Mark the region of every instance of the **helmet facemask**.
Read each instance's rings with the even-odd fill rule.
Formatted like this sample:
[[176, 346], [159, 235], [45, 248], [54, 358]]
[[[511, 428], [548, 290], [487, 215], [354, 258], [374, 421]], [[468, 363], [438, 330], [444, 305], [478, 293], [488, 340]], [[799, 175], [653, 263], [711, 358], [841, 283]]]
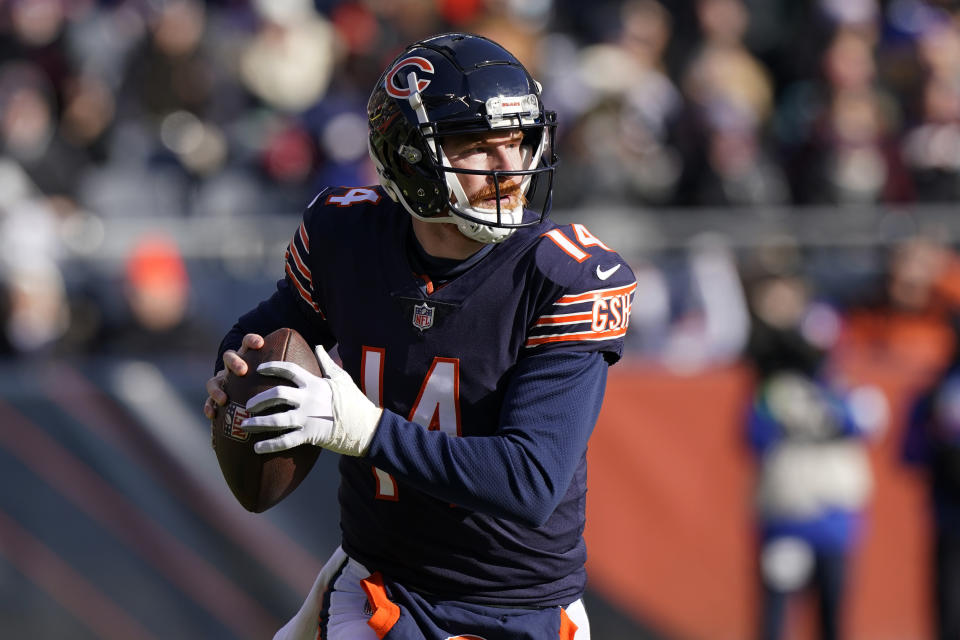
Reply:
[[[528, 191], [538, 174], [547, 173], [551, 188], [553, 167], [537, 168], [546, 149], [553, 150], [550, 144], [553, 128], [535, 127], [542, 110], [538, 97], [533, 94], [515, 97], [499, 97], [486, 100], [487, 126], [478, 129], [476, 123], [445, 123], [441, 126], [430, 121], [421, 94], [417, 89], [419, 82], [415, 72], [409, 72], [406, 86], [414, 88], [408, 100], [418, 120], [420, 132], [427, 150], [427, 160], [444, 178], [449, 200], [449, 214], [445, 216], [422, 216], [410, 211], [417, 218], [430, 223], [453, 222], [467, 238], [486, 244], [502, 242], [518, 228], [529, 225], [524, 223], [524, 207]], [[456, 135], [495, 133], [500, 132], [507, 133], [519, 130], [523, 136], [521, 146], [521, 168], [517, 170], [478, 170], [453, 167], [443, 148], [443, 139]], [[476, 206], [464, 189], [458, 175], [483, 175], [491, 178], [496, 202], [495, 209]], [[520, 177], [516, 205], [509, 209], [503, 207], [501, 190], [515, 175]]]
[[[520, 170], [472, 170], [453, 167], [444, 151], [442, 142], [438, 147], [438, 162], [445, 178], [447, 189], [451, 196], [449, 208], [453, 213], [459, 230], [470, 239], [485, 243], [497, 243], [507, 238], [519, 227], [524, 226], [524, 207], [527, 202], [527, 195], [537, 173], [535, 169], [538, 165], [548, 138], [541, 134], [534, 147], [529, 140], [530, 135], [524, 135], [520, 148]], [[474, 200], [479, 200], [478, 196], [491, 196], [496, 204], [492, 209], [471, 201], [458, 176], [462, 174], [484, 175], [492, 178], [490, 186], [474, 196]], [[503, 195], [515, 201], [513, 208], [504, 208]]]

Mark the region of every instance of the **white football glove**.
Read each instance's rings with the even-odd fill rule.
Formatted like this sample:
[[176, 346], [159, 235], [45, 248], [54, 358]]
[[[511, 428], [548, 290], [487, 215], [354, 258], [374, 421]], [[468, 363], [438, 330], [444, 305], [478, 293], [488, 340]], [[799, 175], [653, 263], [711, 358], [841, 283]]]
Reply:
[[316, 346], [315, 352], [325, 377], [317, 377], [294, 363], [279, 361], [264, 362], [256, 370], [263, 375], [280, 377], [293, 382], [297, 387], [277, 386], [257, 394], [247, 402], [246, 409], [253, 414], [279, 404], [292, 406], [290, 410], [270, 415], [246, 418], [239, 426], [249, 433], [295, 429], [285, 434], [256, 443], [253, 449], [260, 454], [286, 450], [307, 443], [350, 456], [363, 456], [369, 447], [382, 414], [382, 409], [373, 404], [357, 387], [350, 376], [331, 359], [322, 346]]

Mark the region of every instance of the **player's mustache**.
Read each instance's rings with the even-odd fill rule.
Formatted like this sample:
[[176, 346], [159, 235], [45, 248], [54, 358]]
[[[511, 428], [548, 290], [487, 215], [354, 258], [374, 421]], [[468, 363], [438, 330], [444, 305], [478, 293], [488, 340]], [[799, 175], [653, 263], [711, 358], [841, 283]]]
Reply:
[[[500, 197], [510, 197], [508, 198], [518, 197], [521, 204], [526, 204], [524, 195], [518, 182], [511, 181], [500, 183], [499, 194]], [[498, 198], [498, 192], [495, 185], [489, 185], [482, 189], [470, 199], [473, 206], [481, 203], [485, 200], [494, 199]]]

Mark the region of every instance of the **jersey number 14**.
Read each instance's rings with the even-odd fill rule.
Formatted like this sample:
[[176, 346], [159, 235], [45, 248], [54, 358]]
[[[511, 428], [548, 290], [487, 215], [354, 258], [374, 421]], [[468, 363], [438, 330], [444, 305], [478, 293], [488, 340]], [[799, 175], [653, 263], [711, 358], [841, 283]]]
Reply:
[[[459, 398], [459, 359], [435, 357], [426, 375], [407, 419], [412, 422], [425, 426], [428, 430], [440, 430], [452, 436], [461, 436], [461, 416]], [[361, 388], [367, 397], [378, 406], [383, 406], [383, 391], [382, 387], [385, 353], [384, 349], [363, 346], [361, 366]], [[395, 501], [399, 499], [397, 481], [388, 473], [376, 467], [372, 467], [376, 482], [376, 499]]]

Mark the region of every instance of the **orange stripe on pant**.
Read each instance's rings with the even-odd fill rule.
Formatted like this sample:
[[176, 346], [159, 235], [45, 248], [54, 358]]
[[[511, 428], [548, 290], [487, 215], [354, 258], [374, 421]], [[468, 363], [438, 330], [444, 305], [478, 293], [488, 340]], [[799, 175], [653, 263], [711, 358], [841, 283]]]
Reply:
[[373, 613], [367, 624], [374, 630], [379, 640], [383, 638], [398, 621], [400, 614], [400, 607], [390, 600], [386, 593], [381, 572], [376, 572], [360, 582], [373, 609]]
[[578, 627], [568, 616], [565, 610], [561, 608], [561, 623], [559, 633], [559, 640], [574, 640]]

